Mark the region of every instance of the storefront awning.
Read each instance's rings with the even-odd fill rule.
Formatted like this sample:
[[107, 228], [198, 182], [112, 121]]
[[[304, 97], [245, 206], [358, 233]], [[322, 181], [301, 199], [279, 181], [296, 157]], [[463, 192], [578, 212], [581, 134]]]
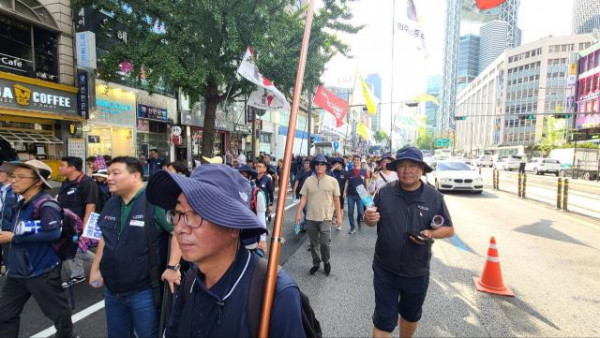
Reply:
[[10, 143], [20, 142], [23, 143], [34, 143], [57, 144], [61, 144], [64, 142], [53, 135], [45, 133], [37, 133], [30, 131], [0, 130], [0, 137]]

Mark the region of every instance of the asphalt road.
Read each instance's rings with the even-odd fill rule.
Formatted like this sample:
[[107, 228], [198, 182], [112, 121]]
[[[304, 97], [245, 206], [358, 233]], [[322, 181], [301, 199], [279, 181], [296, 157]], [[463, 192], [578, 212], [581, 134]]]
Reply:
[[[597, 324], [597, 315], [600, 311], [600, 257], [600, 221], [559, 211], [544, 203], [520, 199], [511, 193], [486, 190], [482, 195], [464, 194], [446, 194], [446, 200], [455, 225], [456, 235], [452, 239], [438, 240], [434, 243], [430, 287], [417, 337], [448, 336], [495, 337], [502, 336], [569, 337], [600, 336], [600, 328]], [[295, 211], [293, 207], [286, 212], [284, 234], [287, 240], [282, 249], [282, 260], [284, 267], [297, 281], [303, 291], [308, 294], [326, 337], [370, 336], [372, 328], [371, 317], [374, 307], [371, 264], [376, 237], [376, 228], [365, 228], [353, 235], [347, 235], [348, 224], [346, 219], [343, 231], [332, 231], [332, 273], [328, 278], [322, 270], [310, 277], [311, 258], [305, 247], [306, 235], [294, 236], [291, 220]], [[504, 280], [517, 296], [513, 298], [502, 297], [476, 291], [471, 277], [481, 275], [491, 236], [495, 236], [497, 240]], [[52, 325], [42, 315], [34, 302], [30, 301], [23, 316], [20, 335], [29, 336]], [[77, 334], [84, 337], [105, 335], [104, 310], [100, 309], [74, 325]], [[77, 304], [76, 313], [102, 299], [102, 294], [83, 283], [74, 287]]]

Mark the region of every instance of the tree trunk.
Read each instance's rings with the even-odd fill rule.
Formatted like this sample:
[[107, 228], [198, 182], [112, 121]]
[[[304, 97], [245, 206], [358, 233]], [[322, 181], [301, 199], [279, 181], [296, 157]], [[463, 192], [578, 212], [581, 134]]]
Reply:
[[201, 150], [202, 156], [211, 157], [213, 156], [213, 148], [215, 137], [215, 129], [216, 113], [219, 102], [218, 98], [206, 98], [206, 104], [204, 122], [204, 127], [202, 137], [202, 146]]

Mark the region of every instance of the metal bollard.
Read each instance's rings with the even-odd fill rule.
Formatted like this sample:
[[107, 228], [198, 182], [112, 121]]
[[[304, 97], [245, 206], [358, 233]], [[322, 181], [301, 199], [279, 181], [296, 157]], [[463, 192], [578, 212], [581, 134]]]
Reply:
[[527, 176], [524, 172], [522, 175], [522, 198], [526, 198], [526, 188]]
[[522, 174], [518, 174], [518, 197], [522, 197]]
[[569, 179], [567, 178], [565, 178], [563, 182], [563, 201], [562, 206], [564, 211], [568, 211], [568, 193]]
[[562, 192], [563, 178], [558, 177], [557, 193], [557, 197], [556, 204], [557, 209], [561, 210], [562, 200]]
[[500, 190], [499, 187], [499, 171], [500, 170], [496, 169], [496, 190]]

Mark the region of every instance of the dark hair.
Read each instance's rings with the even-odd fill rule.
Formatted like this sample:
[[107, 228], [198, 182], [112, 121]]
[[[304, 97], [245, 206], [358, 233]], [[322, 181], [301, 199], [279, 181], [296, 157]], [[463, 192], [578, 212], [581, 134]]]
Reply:
[[67, 166], [73, 166], [78, 171], [82, 171], [83, 160], [82, 162], [81, 158], [72, 156], [66, 156], [61, 158], [61, 161], [65, 162], [69, 165]]
[[148, 151], [153, 152], [154, 152], [158, 153], [158, 149], [154, 148], [153, 148]]
[[116, 157], [110, 161], [109, 166], [115, 163], [123, 163], [126, 165], [128, 172], [132, 174], [137, 172], [141, 174], [143, 177], [143, 166], [142, 162], [138, 159], [133, 157], [127, 156], [118, 156], [120, 157]]
[[357, 155], [353, 155], [352, 158], [353, 161], [355, 158], [359, 158], [357, 159], [361, 160], [361, 156]]
[[95, 157], [94, 156], [90, 156], [88, 157], [87, 157], [85, 161], [88, 162], [92, 162], [92, 164], [95, 160]]
[[103, 155], [103, 157], [105, 161], [106, 162], [110, 162], [112, 160], [112, 156], [108, 155]]
[[176, 172], [176, 173], [186, 175], [184, 176], [188, 177], [190, 176], [190, 172], [186, 164], [182, 162], [173, 162], [168, 164], [168, 166], [170, 166], [174, 168]]

